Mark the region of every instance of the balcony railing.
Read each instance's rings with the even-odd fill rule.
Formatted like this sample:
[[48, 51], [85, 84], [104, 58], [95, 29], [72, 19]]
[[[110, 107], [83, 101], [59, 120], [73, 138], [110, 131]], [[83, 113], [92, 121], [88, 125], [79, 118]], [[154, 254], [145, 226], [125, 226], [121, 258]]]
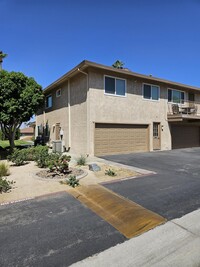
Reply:
[[176, 117], [183, 118], [196, 118], [200, 119], [200, 103], [192, 101], [185, 101], [182, 103], [168, 103], [168, 119], [172, 118], [172, 119]]

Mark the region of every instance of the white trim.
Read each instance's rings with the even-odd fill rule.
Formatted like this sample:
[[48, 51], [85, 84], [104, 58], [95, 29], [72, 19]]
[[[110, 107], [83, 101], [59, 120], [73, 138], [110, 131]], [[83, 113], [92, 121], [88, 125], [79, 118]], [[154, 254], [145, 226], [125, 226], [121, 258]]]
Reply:
[[[60, 88], [56, 90], [56, 97], [60, 97], [61, 95], [61, 89]], [[59, 91], [59, 95], [58, 93]]]
[[[160, 86], [155, 84], [146, 83], [142, 83], [142, 92], [143, 100], [151, 101], [155, 102], [159, 102], [160, 100]], [[144, 85], [148, 85], [151, 86], [151, 98], [149, 98], [149, 99], [144, 97]], [[152, 86], [154, 86], [158, 88], [158, 99], [152, 99]]]
[[173, 95], [172, 97], [172, 101], [168, 101], [168, 92], [169, 90], [174, 91], [176, 91], [184, 93], [184, 99], [183, 99], [185, 103], [186, 99], [186, 92], [185, 91], [172, 88], [167, 88], [167, 101], [168, 103], [179, 104], [183, 104], [181, 103], [173, 102]]
[[[122, 78], [108, 75], [104, 75], [104, 95], [113, 96], [122, 97], [126, 97], [127, 95], [127, 80]], [[111, 78], [115, 79], [115, 94], [106, 93], [105, 90], [105, 77]], [[116, 94], [116, 80], [121, 80], [125, 81], [125, 95], [120, 95]]]

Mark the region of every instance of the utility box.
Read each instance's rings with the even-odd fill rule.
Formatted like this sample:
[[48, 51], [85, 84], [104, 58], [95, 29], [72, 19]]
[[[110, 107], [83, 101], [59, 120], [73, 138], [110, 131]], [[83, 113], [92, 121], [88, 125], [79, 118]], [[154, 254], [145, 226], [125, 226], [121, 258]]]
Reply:
[[55, 152], [62, 153], [63, 151], [62, 140], [55, 140], [57, 141], [52, 141], [52, 146], [53, 144], [52, 148], [52, 151]]

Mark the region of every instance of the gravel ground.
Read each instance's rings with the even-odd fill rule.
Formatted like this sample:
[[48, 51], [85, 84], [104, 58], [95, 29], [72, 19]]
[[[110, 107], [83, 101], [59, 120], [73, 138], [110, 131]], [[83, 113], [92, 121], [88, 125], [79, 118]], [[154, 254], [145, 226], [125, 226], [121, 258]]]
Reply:
[[[7, 193], [0, 194], [0, 204], [15, 201], [27, 199], [32, 198], [39, 196], [53, 193], [61, 191], [67, 191], [69, 188], [69, 186], [60, 184], [59, 181], [63, 179], [63, 177], [60, 179], [46, 179], [38, 176], [37, 173], [45, 171], [36, 166], [35, 162], [31, 162], [27, 164], [22, 166], [10, 166], [10, 174], [6, 179], [15, 181], [15, 182], [11, 191]], [[102, 163], [97, 163], [101, 167], [101, 171], [95, 172], [89, 171], [88, 166], [76, 167], [79, 169], [84, 169], [83, 175], [85, 177], [80, 180], [80, 184], [93, 184], [105, 182], [110, 182], [124, 178], [131, 177], [138, 177], [139, 173], [118, 167]], [[111, 176], [105, 175], [105, 170], [110, 168], [115, 171], [117, 175], [113, 177]]]

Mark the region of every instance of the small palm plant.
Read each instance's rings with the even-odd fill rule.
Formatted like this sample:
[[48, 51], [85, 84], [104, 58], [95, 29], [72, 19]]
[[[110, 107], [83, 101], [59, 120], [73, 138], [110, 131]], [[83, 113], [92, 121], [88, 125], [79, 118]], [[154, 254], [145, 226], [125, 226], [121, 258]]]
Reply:
[[1, 51], [0, 52], [0, 70], [2, 70], [2, 63], [4, 58], [7, 57], [7, 54], [6, 54]]
[[118, 60], [111, 66], [118, 69], [123, 69], [124, 63], [122, 61]]

